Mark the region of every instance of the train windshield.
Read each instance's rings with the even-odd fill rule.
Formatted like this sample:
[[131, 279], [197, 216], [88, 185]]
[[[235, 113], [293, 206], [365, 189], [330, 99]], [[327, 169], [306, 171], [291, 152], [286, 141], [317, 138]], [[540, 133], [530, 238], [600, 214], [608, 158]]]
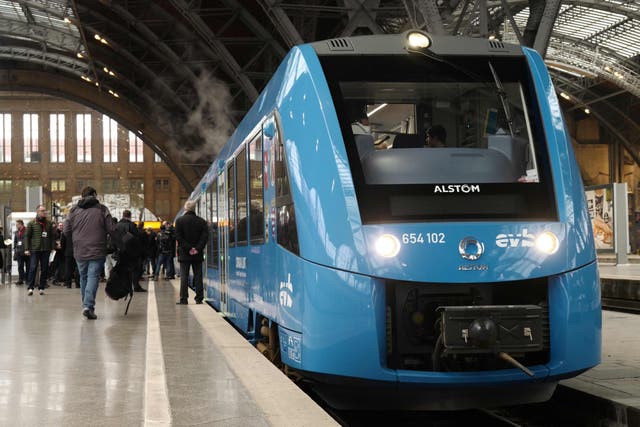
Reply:
[[533, 90], [525, 60], [521, 58], [449, 58], [440, 61], [421, 57], [326, 57], [322, 60], [340, 120], [362, 216], [364, 222], [384, 222], [400, 220], [486, 219], [506, 218], [521, 219], [550, 219], [556, 217], [547, 150], [538, 105], [531, 94]]

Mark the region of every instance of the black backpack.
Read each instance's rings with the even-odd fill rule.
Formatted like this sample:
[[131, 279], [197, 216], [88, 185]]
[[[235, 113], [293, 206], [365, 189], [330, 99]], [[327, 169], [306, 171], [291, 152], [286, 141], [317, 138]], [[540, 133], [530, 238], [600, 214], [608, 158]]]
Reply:
[[140, 256], [141, 251], [141, 247], [140, 240], [133, 234], [130, 231], [121, 229], [116, 227], [111, 234], [111, 243], [115, 248], [119, 254], [123, 254], [129, 257], [136, 257]]
[[130, 275], [126, 268], [125, 264], [118, 261], [112, 270], [109, 278], [106, 284], [105, 291], [108, 297], [114, 300], [119, 300], [128, 296], [130, 297], [124, 314], [126, 315], [133, 295], [133, 290]]

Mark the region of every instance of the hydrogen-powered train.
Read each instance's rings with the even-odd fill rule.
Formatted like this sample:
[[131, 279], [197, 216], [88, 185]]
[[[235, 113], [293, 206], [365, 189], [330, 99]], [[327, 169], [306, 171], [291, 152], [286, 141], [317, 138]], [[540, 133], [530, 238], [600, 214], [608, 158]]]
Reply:
[[[559, 379], [574, 376], [600, 363], [601, 305], [595, 250], [580, 175], [554, 89], [541, 57], [531, 49], [484, 39], [444, 37], [413, 31], [402, 34], [333, 39], [293, 47], [190, 198], [211, 225], [205, 272], [206, 299], [270, 357], [313, 384], [333, 405], [366, 408], [450, 409], [515, 404], [549, 399]], [[442, 147], [425, 147], [425, 133], [436, 128], [445, 141]]]

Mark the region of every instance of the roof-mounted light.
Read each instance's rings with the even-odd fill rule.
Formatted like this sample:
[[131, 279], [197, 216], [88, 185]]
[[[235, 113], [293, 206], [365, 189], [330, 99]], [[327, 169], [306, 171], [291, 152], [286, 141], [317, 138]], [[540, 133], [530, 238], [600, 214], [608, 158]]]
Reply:
[[431, 42], [427, 35], [421, 32], [416, 31], [408, 32], [407, 39], [407, 44], [410, 49], [425, 49], [430, 46]]

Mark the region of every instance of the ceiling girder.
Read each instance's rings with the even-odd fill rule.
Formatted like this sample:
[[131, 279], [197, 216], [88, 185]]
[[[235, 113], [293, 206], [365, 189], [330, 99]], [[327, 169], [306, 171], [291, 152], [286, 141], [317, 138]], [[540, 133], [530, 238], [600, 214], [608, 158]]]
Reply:
[[444, 35], [445, 31], [441, 16], [437, 5], [435, 0], [414, 0], [427, 26], [427, 30], [437, 35]]
[[546, 0], [543, 15], [537, 30], [533, 47], [543, 58], [545, 57], [554, 24], [561, 4], [561, 0]]
[[69, 56], [52, 52], [44, 52], [39, 49], [35, 49], [27, 47], [0, 45], [0, 57], [7, 59], [28, 62], [35, 62], [56, 69], [63, 70], [68, 73], [78, 76], [86, 75], [88, 70], [86, 63]]
[[56, 28], [43, 26], [9, 19], [0, 19], [0, 34], [4, 34], [33, 40], [50, 45], [50, 46], [60, 50], [66, 50], [72, 52], [77, 52], [81, 44], [79, 37], [71, 32], [66, 32]]
[[368, 28], [372, 34], [379, 34], [384, 33], [375, 20], [377, 12], [373, 10], [379, 6], [380, 0], [343, 0], [349, 17], [349, 20], [346, 25], [341, 34], [342, 37], [353, 35], [358, 28]]
[[279, 33], [289, 48], [304, 43], [303, 39], [283, 9], [278, 4], [277, 0], [258, 0], [258, 2], [272, 22]]

